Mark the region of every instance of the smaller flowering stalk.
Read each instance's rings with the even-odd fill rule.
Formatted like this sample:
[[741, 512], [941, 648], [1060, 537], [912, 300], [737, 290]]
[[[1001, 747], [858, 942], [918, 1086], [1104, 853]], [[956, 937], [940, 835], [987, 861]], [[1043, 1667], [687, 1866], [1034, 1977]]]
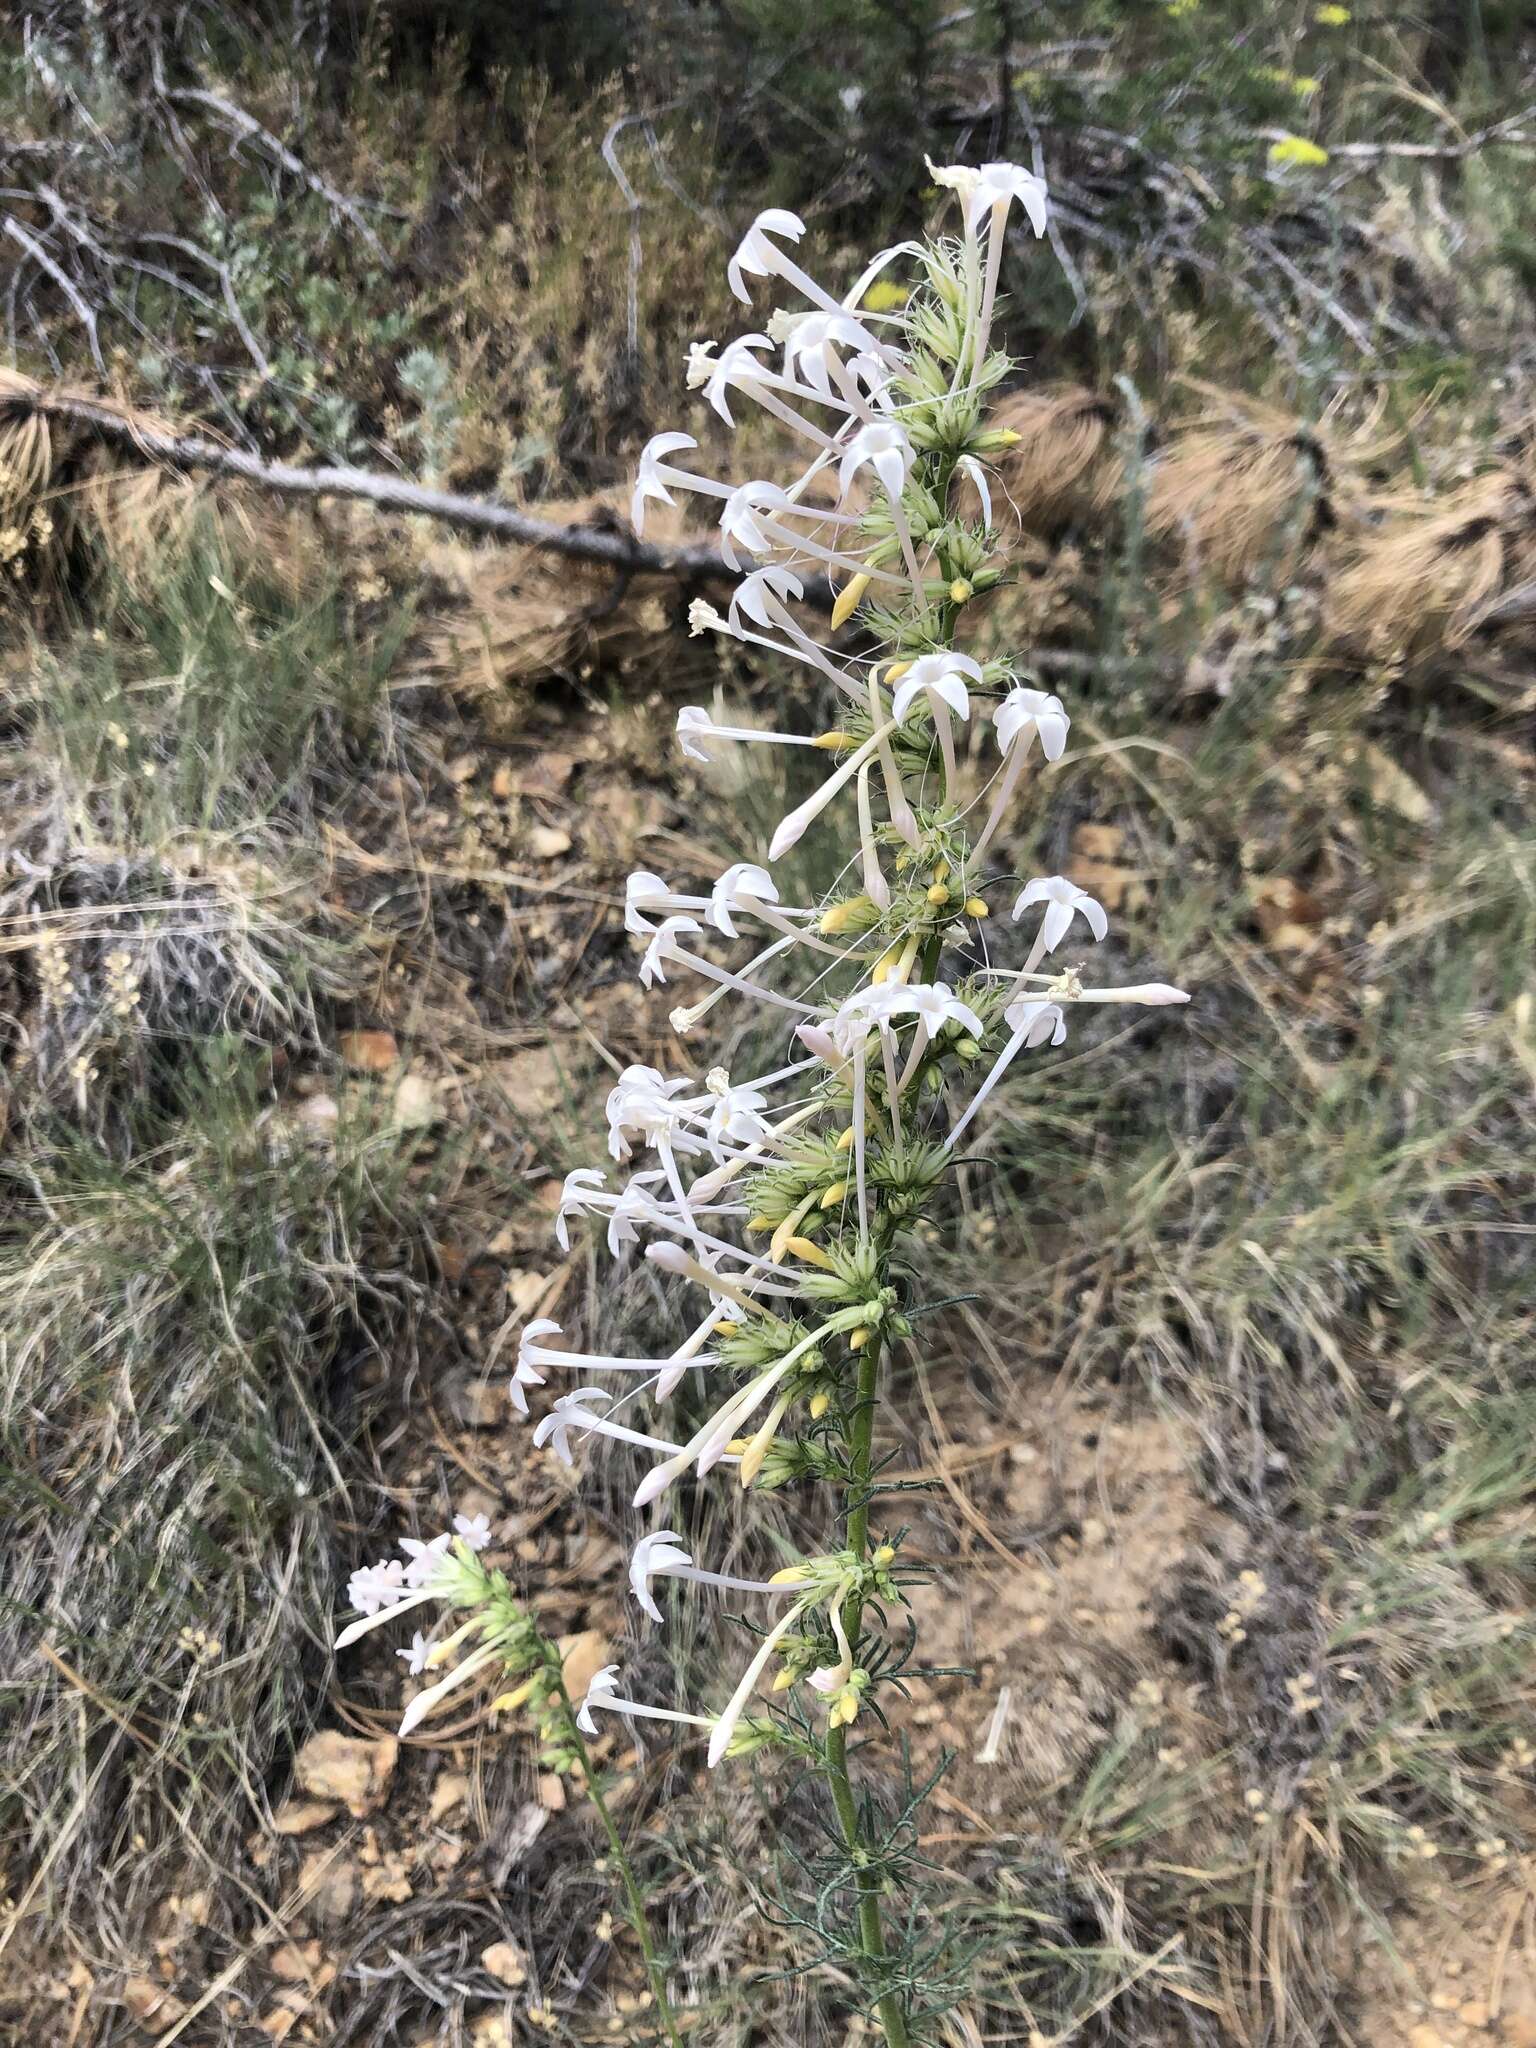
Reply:
[[643, 1889], [609, 1806], [585, 1738], [596, 1732], [589, 1711], [574, 1704], [567, 1688], [563, 1655], [513, 1593], [502, 1571], [486, 1568], [478, 1555], [492, 1540], [487, 1517], [458, 1515], [451, 1530], [427, 1542], [405, 1538], [401, 1556], [354, 1572], [348, 1595], [359, 1616], [340, 1631], [335, 1646], [343, 1649], [408, 1612], [434, 1607], [439, 1627], [453, 1622], [444, 1634], [416, 1632], [408, 1649], [397, 1652], [413, 1676], [444, 1670], [446, 1674], [415, 1694], [401, 1719], [400, 1736], [407, 1736], [474, 1679], [502, 1685], [489, 1702], [491, 1713], [526, 1713], [537, 1735], [544, 1768], [581, 1778], [608, 1843], [624, 1894], [627, 1914], [639, 1943], [660, 2029], [671, 2048], [683, 2048], [667, 1988], [665, 1967], [649, 1921]]

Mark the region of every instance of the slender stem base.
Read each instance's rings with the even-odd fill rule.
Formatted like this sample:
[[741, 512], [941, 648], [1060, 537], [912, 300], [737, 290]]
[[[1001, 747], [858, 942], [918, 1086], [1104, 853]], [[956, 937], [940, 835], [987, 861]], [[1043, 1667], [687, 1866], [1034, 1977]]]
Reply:
[[571, 1743], [580, 1759], [589, 1797], [606, 1837], [621, 1881], [629, 1920], [639, 1942], [658, 2017], [671, 2048], [683, 2048], [680, 2032], [668, 1997], [664, 1973], [653, 1938], [643, 1892], [621, 1836], [600, 1787], [598, 1774], [575, 1720], [575, 1712], [562, 1678], [558, 1689], [566, 1707]]
[[[885, 1959], [887, 1950], [880, 1910], [878, 1875], [867, 1867], [867, 1852], [847, 1764], [847, 1729], [841, 1725], [828, 1731], [826, 1774], [844, 1842], [859, 1877], [858, 1921], [864, 1953], [872, 1959]], [[850, 1456], [850, 1503], [847, 1526], [847, 1545], [861, 1560], [867, 1556], [874, 1414], [879, 1378], [879, 1339], [871, 1339], [859, 1358], [855, 1409], [848, 1436]], [[893, 1992], [879, 1998], [877, 2008], [888, 2048], [909, 2048], [910, 2037], [901, 2001]], [[844, 1607], [843, 1620], [849, 1643], [856, 1643], [862, 1617], [863, 1595], [854, 1591]]]

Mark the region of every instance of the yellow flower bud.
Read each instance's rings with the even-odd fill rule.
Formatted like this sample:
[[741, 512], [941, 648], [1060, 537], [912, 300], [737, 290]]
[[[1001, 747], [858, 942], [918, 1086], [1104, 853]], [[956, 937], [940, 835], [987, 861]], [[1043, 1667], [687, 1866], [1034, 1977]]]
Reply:
[[834, 630], [840, 628], [857, 609], [869, 587], [872, 578], [866, 572], [854, 575], [836, 598], [831, 616], [831, 625]]
[[966, 915], [975, 918], [984, 918], [990, 915], [989, 907], [984, 900], [975, 896], [966, 899], [963, 907]]
[[857, 917], [862, 915], [871, 907], [869, 898], [861, 894], [829, 907], [818, 921], [817, 930], [824, 935], [837, 935], [847, 930]]
[[794, 1564], [783, 1568], [770, 1576], [767, 1583], [777, 1585], [794, 1585], [803, 1582], [806, 1575], [806, 1567], [802, 1564]]
[[965, 577], [956, 577], [949, 586], [948, 593], [950, 601], [957, 605], [964, 605], [974, 594], [974, 586]]
[[855, 1351], [862, 1350], [869, 1340], [870, 1332], [867, 1326], [859, 1326], [852, 1331], [849, 1338], [850, 1349]]
[[949, 901], [951, 893], [946, 883], [940, 881], [932, 884], [926, 892], [926, 900], [932, 905], [938, 907], [945, 904]]
[[536, 1685], [536, 1678], [529, 1678], [520, 1685], [496, 1698], [491, 1703], [490, 1712], [515, 1711], [524, 1705], [532, 1695]]
[[856, 1134], [853, 1126], [850, 1126], [840, 1134], [836, 1142], [836, 1148], [840, 1151], [847, 1151], [853, 1148]]
[[877, 1569], [885, 1569], [894, 1561], [896, 1554], [894, 1546], [884, 1543], [873, 1552], [871, 1561]]
[[739, 1333], [742, 1326], [738, 1320], [730, 1317], [722, 1317], [717, 1319], [713, 1327], [715, 1334], [729, 1337]]
[[838, 751], [855, 747], [857, 743], [853, 736], [843, 731], [834, 729], [817, 736], [810, 742], [814, 747], [826, 751]]
[[909, 661], [903, 661], [892, 664], [886, 671], [882, 681], [888, 686], [892, 686], [906, 674], [913, 664]]
[[759, 1233], [772, 1230], [774, 1224], [772, 1219], [761, 1214], [750, 1217], [744, 1227], [748, 1233]]
[[833, 1262], [824, 1250], [809, 1239], [798, 1236], [792, 1236], [787, 1239], [784, 1248], [803, 1260], [828, 1271], [834, 1270]]
[[821, 1196], [820, 1207], [824, 1210], [834, 1207], [846, 1197], [849, 1189], [849, 1181], [845, 1178], [831, 1184]]
[[796, 1673], [792, 1668], [787, 1667], [780, 1670], [773, 1682], [771, 1690], [776, 1693], [786, 1691], [795, 1683]]
[[827, 1411], [830, 1405], [830, 1393], [824, 1389], [820, 1389], [812, 1396], [808, 1404], [809, 1413], [812, 1420], [819, 1420]]

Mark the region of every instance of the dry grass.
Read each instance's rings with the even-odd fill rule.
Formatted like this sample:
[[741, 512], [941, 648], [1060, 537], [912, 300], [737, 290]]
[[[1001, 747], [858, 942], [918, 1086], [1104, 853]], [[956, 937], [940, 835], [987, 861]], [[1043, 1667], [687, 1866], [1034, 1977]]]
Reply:
[[1334, 645], [1355, 655], [1421, 664], [1462, 646], [1477, 629], [1482, 609], [1503, 591], [1528, 578], [1536, 564], [1536, 497], [1524, 475], [1506, 467], [1471, 480], [1442, 505], [1401, 508], [1390, 514], [1379, 532], [1362, 537], [1329, 587], [1325, 628]]
[[1055, 389], [1025, 389], [1006, 396], [992, 412], [995, 425], [1019, 435], [1019, 441], [998, 460], [998, 470], [1024, 531], [1052, 538], [1068, 527], [1079, 527], [1108, 512], [1122, 488], [1122, 470], [1114, 440], [1119, 411], [1114, 400], [1078, 386]]

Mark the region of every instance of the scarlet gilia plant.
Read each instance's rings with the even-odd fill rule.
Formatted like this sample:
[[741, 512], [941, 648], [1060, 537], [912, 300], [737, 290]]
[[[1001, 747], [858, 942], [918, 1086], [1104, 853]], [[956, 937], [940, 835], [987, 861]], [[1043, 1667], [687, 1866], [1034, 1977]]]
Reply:
[[[1047, 1057], [1081, 1004], [1183, 1004], [1186, 994], [1163, 983], [1089, 987], [1074, 954], [1107, 933], [1102, 906], [1061, 876], [1007, 888], [999, 902], [1024, 929], [1015, 964], [995, 964], [982, 932], [1001, 888], [986, 858], [1035, 761], [1063, 756], [1069, 714], [1005, 657], [979, 662], [955, 644], [968, 608], [1001, 580], [987, 462], [1016, 437], [988, 425], [988, 400], [1011, 366], [991, 341], [1005, 228], [1016, 205], [1044, 232], [1045, 188], [1025, 169], [996, 164], [933, 169], [961, 203], [960, 234], [885, 250], [840, 298], [810, 278], [789, 253], [804, 225], [787, 211], [760, 214], [728, 266], [735, 295], [785, 297], [757, 333], [692, 350], [688, 380], [729, 426], [743, 402], [770, 414], [806, 461], [787, 482], [715, 480], [690, 466], [691, 437], [659, 434], [640, 455], [633, 520], [680, 490], [716, 502], [723, 559], [741, 578], [724, 613], [699, 600], [690, 625], [771, 651], [808, 674], [814, 690], [786, 691], [784, 731], [685, 707], [676, 724], [681, 749], [696, 760], [745, 744], [811, 749], [827, 770], [771, 833], [765, 861], [738, 860], [708, 887], [680, 888], [650, 872], [628, 878], [626, 926], [645, 941], [638, 972], [646, 987], [690, 989], [669, 1020], [685, 1046], [714, 1007], [730, 998], [754, 1006], [784, 1045], [771, 1070], [744, 1080], [716, 1066], [701, 1079], [630, 1066], [608, 1096], [609, 1152], [621, 1175], [584, 1167], [568, 1175], [555, 1230], [566, 1248], [573, 1218], [597, 1220], [615, 1257], [642, 1255], [675, 1285], [689, 1333], [663, 1358], [574, 1352], [545, 1318], [524, 1327], [510, 1395], [521, 1413], [565, 1381], [533, 1431], [568, 1464], [595, 1434], [652, 1454], [633, 1504], [655, 1524], [678, 1517], [667, 1495], [710, 1476], [744, 1489], [820, 1485], [835, 1497], [827, 1549], [755, 1579], [711, 1571], [665, 1526], [639, 1534], [629, 1575], [635, 1602], [656, 1623], [658, 1582], [679, 1578], [747, 1609], [756, 1647], [696, 1703], [628, 1698], [613, 1665], [594, 1678], [578, 1715], [583, 1732], [607, 1714], [697, 1727], [711, 1768], [778, 1747], [826, 1781], [836, 1853], [811, 1886], [818, 1952], [860, 1983], [893, 2048], [928, 2033], [944, 1962], [898, 1897], [914, 1836], [911, 1797], [889, 1808], [850, 1779], [849, 1731], [888, 1720], [910, 1652], [888, 1623], [904, 1603], [899, 1530], [876, 1525], [880, 1502], [901, 1486], [878, 1452], [885, 1361], [911, 1332], [902, 1243], [944, 1196], [958, 1141], [1017, 1059]], [[845, 820], [843, 883], [821, 901], [786, 903], [770, 870], [814, 825]], [[804, 623], [807, 580], [831, 579], [833, 634], [856, 621], [863, 652], [851, 654]], [[914, 273], [901, 311], [864, 311], [870, 284], [895, 263]], [[990, 721], [989, 776], [974, 790], [960, 761], [966, 728]], [[811, 695], [837, 700], [830, 730], [798, 729]], [[667, 1421], [680, 1405], [706, 1419], [685, 1429]], [[492, 1653], [483, 1631], [460, 1672]]]

